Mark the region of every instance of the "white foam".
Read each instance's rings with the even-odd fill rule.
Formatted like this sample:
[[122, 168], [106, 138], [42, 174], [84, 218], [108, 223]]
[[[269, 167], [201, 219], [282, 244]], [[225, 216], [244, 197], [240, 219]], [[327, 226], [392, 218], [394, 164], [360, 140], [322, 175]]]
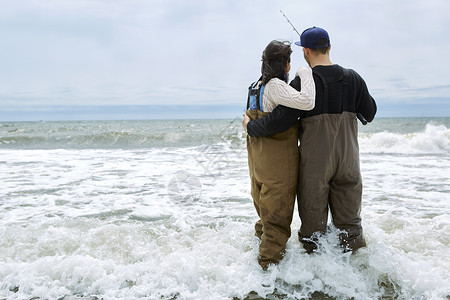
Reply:
[[372, 134], [362, 133], [359, 138], [361, 152], [366, 153], [389, 153], [412, 154], [450, 154], [450, 129], [449, 129], [443, 125], [435, 126], [437, 125], [427, 124], [425, 130], [421, 132], [403, 134], [388, 132], [381, 132]]
[[[336, 230], [324, 238], [320, 254], [308, 256], [297, 241], [296, 230], [301, 226], [296, 213], [292, 227], [293, 235], [289, 241], [285, 260], [265, 273], [257, 264], [258, 240], [252, 236], [256, 215], [251, 199], [245, 146], [240, 149], [228, 143], [217, 144], [206, 152], [204, 147], [127, 150], [0, 150], [0, 180], [3, 184], [0, 195], [0, 299], [27, 299], [35, 297], [51, 299], [73, 296], [118, 299], [146, 298], [153, 299], [217, 299], [244, 298], [253, 291], [266, 298], [275, 293], [294, 298], [309, 297], [316, 291], [340, 299], [372, 299], [384, 296], [402, 299], [443, 299], [450, 294], [450, 261], [449, 180], [447, 172], [450, 166], [450, 158], [443, 153], [411, 156], [411, 152], [390, 154], [400, 141], [389, 144], [384, 141], [389, 153], [370, 151], [361, 154], [361, 166], [364, 180], [363, 223], [368, 246], [354, 255], [344, 254], [336, 246]], [[201, 182], [201, 197], [185, 201], [169, 197], [168, 184], [182, 170]], [[440, 134], [447, 129], [431, 128]]]

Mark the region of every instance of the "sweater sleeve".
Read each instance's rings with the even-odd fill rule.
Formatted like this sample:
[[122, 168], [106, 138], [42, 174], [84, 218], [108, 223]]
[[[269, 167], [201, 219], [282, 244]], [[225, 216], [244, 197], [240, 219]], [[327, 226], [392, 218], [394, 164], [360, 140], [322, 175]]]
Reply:
[[[277, 106], [270, 114], [262, 118], [252, 121], [247, 124], [247, 130], [249, 135], [253, 137], [269, 136], [275, 134], [280, 133], [288, 129], [296, 123], [301, 116], [302, 112], [298, 110], [283, 106]], [[301, 81], [299, 76], [297, 76], [291, 81], [290, 85], [296, 90], [300, 90], [301, 86]]]
[[296, 72], [296, 76], [300, 77], [301, 83], [301, 87], [300, 91], [297, 90], [280, 80], [275, 80], [270, 82], [270, 87], [268, 90], [268, 96], [271, 100], [275, 106], [281, 105], [292, 108], [300, 110], [312, 110], [315, 105], [315, 85], [312, 73], [312, 69], [308, 67], [302, 67]]

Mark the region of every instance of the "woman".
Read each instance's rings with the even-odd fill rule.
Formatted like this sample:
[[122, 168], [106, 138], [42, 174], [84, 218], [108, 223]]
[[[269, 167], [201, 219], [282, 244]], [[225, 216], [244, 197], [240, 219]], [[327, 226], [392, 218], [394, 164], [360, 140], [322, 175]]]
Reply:
[[[266, 269], [270, 263], [277, 263], [282, 259], [286, 245], [291, 233], [290, 228], [294, 207], [297, 181], [299, 153], [298, 148], [298, 128], [297, 123], [285, 132], [268, 137], [255, 138], [247, 136], [248, 161], [251, 180], [251, 193], [257, 213], [260, 219], [255, 224], [255, 235], [261, 239], [258, 261], [262, 268]], [[258, 99], [253, 96], [253, 101], [249, 101], [243, 124], [245, 129], [246, 122], [260, 118], [271, 112], [278, 104], [301, 110], [310, 110], [314, 108], [315, 102], [315, 87], [311, 68], [302, 67], [295, 74], [301, 78], [301, 90], [297, 91], [287, 84], [290, 67], [290, 56], [292, 52], [289, 44], [278, 41], [271, 41], [262, 54], [261, 80], [254, 87], [262, 90]]]

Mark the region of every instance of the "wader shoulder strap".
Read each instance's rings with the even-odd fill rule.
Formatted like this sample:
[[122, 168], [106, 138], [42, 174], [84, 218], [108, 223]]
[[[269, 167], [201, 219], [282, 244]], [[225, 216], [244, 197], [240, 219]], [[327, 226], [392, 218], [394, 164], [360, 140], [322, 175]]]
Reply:
[[348, 69], [344, 68], [343, 69], [343, 100], [341, 103], [341, 110], [343, 110], [343, 105], [344, 101], [347, 101], [348, 96], [349, 92], [350, 80], [350, 73]]
[[251, 84], [248, 88], [248, 94], [247, 101], [246, 110], [248, 110], [250, 105], [250, 92], [253, 84]]
[[321, 80], [324, 88], [323, 92], [324, 92], [322, 104], [321, 113], [326, 112], [328, 109], [328, 85], [326, 79], [320, 73], [316, 72], [313, 69], [314, 74], [316, 74]]
[[254, 82], [248, 87], [248, 94], [246, 110], [247, 108], [247, 111], [250, 107], [250, 101], [251, 97], [257, 97], [257, 96], [259, 93], [259, 89], [256, 89], [256, 87], [258, 83], [258, 81]]
[[262, 85], [260, 88], [259, 100], [257, 97], [257, 106], [258, 110], [263, 111], [263, 104], [262, 99], [263, 101], [263, 95], [265, 87], [265, 85]]
[[[322, 109], [321, 113], [327, 113], [328, 111], [328, 94], [329, 84], [332, 83], [336, 82], [343, 81], [343, 100], [347, 97], [349, 81], [349, 73], [347, 69], [343, 68], [343, 74], [325, 77], [321, 74], [317, 72], [314, 72], [321, 80], [323, 84], [324, 90], [324, 94], [322, 104]], [[341, 106], [343, 105], [343, 101], [341, 101]], [[341, 107], [342, 111], [343, 107]]]
[[262, 75], [259, 80], [255, 82], [254, 82], [249, 86], [248, 91], [247, 105], [246, 109], [257, 109], [261, 111], [263, 111], [262, 106], [263, 94], [265, 86], [266, 85], [262, 85], [258, 87], [259, 82], [262, 80]]

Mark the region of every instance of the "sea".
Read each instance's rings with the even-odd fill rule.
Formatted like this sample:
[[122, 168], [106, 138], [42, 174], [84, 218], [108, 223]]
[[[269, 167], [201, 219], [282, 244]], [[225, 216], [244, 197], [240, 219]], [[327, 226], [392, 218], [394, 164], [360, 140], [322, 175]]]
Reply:
[[240, 118], [220, 120], [191, 120], [0, 122], [0, 299], [57, 299], [61, 300], [94, 299], [389, 299], [450, 299], [450, 117], [437, 118], [378, 118], [366, 126], [359, 124], [360, 161], [364, 187], [361, 215], [367, 246], [354, 253], [344, 253], [337, 245], [338, 230], [331, 225], [328, 233], [321, 238], [318, 252], [308, 256], [298, 242], [297, 233], [301, 223], [296, 210], [285, 256], [281, 262], [263, 272], [257, 262], [259, 241], [254, 235], [253, 227], [257, 217], [251, 198], [245, 135]]

